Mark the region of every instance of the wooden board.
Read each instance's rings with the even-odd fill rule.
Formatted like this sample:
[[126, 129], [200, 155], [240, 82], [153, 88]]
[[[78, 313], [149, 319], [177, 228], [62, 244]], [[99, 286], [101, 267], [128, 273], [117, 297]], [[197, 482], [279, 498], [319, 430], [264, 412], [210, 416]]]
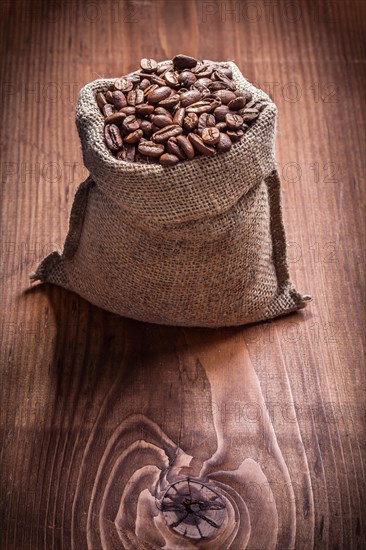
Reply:
[[[1, 2], [2, 147], [1, 174], [1, 512], [0, 547], [5, 550], [210, 548], [239, 550], [300, 549], [361, 549], [365, 547], [365, 384], [364, 329], [365, 203], [364, 48], [365, 5], [364, 1], [296, 2], [162, 1], [50, 2]], [[274, 321], [236, 329], [212, 330], [159, 327], [125, 319], [93, 307], [78, 296], [47, 284], [28, 291], [28, 275], [47, 252], [62, 247], [75, 188], [86, 175], [74, 122], [74, 104], [81, 85], [101, 76], [115, 76], [134, 70], [141, 56], [165, 59], [179, 52], [217, 60], [233, 59], [249, 79], [271, 94], [279, 109], [277, 156], [283, 187], [283, 201], [291, 275], [297, 287], [315, 298], [306, 311]]]

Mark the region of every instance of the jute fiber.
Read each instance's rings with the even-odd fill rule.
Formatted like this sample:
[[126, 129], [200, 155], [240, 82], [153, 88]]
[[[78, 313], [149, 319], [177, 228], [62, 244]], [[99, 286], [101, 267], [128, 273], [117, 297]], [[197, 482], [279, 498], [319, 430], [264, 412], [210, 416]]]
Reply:
[[212, 158], [198, 157], [169, 168], [156, 164], [129, 163], [115, 159], [104, 144], [103, 129], [103, 116], [96, 105], [95, 96], [98, 91], [106, 91], [114, 80], [96, 80], [81, 89], [76, 111], [76, 122], [81, 140], [84, 162], [91, 175], [77, 189], [70, 218], [69, 229], [63, 252], [53, 252], [42, 261], [32, 279], [53, 283], [75, 292], [97, 306], [124, 316], [149, 322], [173, 325], [214, 327], [238, 325], [271, 318], [304, 307], [309, 298], [298, 293], [290, 282], [286, 257], [286, 243], [281, 211], [280, 183], [275, 164], [274, 148], [276, 107], [265, 93], [248, 82], [233, 62], [221, 63], [232, 69], [234, 80], [241, 91], [249, 90], [254, 98], [266, 102], [267, 106], [240, 142], [233, 145], [230, 151]]

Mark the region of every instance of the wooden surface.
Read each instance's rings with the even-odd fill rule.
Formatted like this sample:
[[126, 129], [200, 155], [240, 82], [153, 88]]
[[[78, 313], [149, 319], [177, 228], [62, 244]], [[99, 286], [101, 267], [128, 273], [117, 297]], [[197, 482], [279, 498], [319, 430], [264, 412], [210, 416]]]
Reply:
[[[280, 549], [365, 549], [365, 454], [364, 285], [365, 193], [364, 140], [365, 52], [363, 48], [365, 1], [301, 2], [157, 1], [55, 2], [1, 2], [1, 86], [2, 92], [1, 157], [1, 513], [0, 546], [3, 550], [155, 548]], [[101, 76], [116, 76], [135, 69], [141, 56], [165, 59], [179, 52], [217, 60], [234, 60], [249, 79], [271, 94], [279, 109], [277, 155], [283, 186], [283, 199], [291, 274], [299, 290], [313, 295], [313, 301], [304, 312], [252, 327], [211, 331], [153, 326], [124, 319], [97, 309], [72, 293], [44, 284], [28, 292], [28, 275], [46, 253], [63, 245], [75, 188], [86, 175], [74, 122], [74, 105], [80, 86]], [[187, 520], [217, 532], [216, 543], [181, 536], [170, 525], [183, 517], [169, 508], [200, 505], [162, 497], [170, 484], [188, 477], [207, 503], [218, 502], [215, 527], [191, 511]], [[205, 486], [216, 489], [217, 498]], [[175, 492], [184, 494], [183, 484]]]

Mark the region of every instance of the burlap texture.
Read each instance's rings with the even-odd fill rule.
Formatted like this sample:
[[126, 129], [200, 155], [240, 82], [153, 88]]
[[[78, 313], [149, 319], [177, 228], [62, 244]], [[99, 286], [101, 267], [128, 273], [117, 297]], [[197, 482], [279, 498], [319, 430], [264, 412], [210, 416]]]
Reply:
[[76, 193], [70, 219], [69, 231], [62, 254], [54, 251], [42, 261], [32, 279], [50, 282], [74, 291], [97, 306], [122, 315], [149, 322], [174, 325], [214, 327], [236, 325], [267, 319], [304, 307], [309, 297], [299, 294], [290, 283], [286, 258], [286, 244], [281, 212], [280, 183], [275, 166], [274, 147], [276, 107], [267, 95], [247, 81], [233, 62], [221, 63], [232, 69], [235, 82], [240, 90], [249, 90], [255, 98], [266, 102], [267, 106], [239, 143], [235, 144], [229, 152], [212, 158], [198, 157], [169, 168], [154, 164], [127, 163], [115, 159], [104, 144], [103, 117], [96, 104], [95, 96], [98, 91], [105, 91], [114, 80], [97, 80], [87, 85], [81, 90], [76, 112], [76, 122], [81, 140], [84, 162], [91, 176], [80, 185]]

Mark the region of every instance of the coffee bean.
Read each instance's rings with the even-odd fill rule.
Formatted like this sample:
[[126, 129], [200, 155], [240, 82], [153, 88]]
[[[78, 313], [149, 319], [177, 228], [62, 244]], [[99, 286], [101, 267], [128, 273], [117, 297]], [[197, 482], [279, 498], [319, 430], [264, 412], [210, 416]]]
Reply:
[[151, 82], [159, 85], [160, 86], [165, 86], [166, 84], [165, 80], [162, 78], [154, 74], [151, 77]]
[[185, 117], [183, 122], [183, 126], [186, 131], [188, 132], [192, 132], [198, 125], [198, 115], [195, 113], [188, 113]]
[[150, 141], [143, 141], [139, 143], [138, 147], [138, 151], [142, 154], [146, 156], [153, 157], [160, 157], [164, 152], [164, 145]]
[[201, 135], [203, 142], [207, 145], [215, 145], [219, 140], [220, 135], [220, 131], [215, 127], [207, 127], [209, 128], [204, 128], [202, 132], [202, 137]]
[[133, 132], [139, 128], [139, 123], [135, 116], [136, 115], [129, 115], [123, 120], [122, 124], [122, 128], [126, 133], [130, 133]]
[[119, 112], [115, 112], [117, 113], [111, 113], [113, 114], [107, 116], [104, 121], [105, 124], [114, 124], [118, 125], [122, 124], [127, 115], [125, 113]]
[[143, 136], [143, 132], [140, 128], [138, 129], [124, 137], [124, 143], [131, 144], [133, 144], [138, 143]]
[[173, 69], [173, 62], [171, 61], [167, 61], [165, 62], [159, 63], [157, 68], [156, 73], [159, 75], [161, 75], [166, 72], [164, 71], [169, 71]]
[[180, 96], [177, 94], [172, 94], [171, 96], [163, 100], [159, 101], [158, 105], [167, 108], [172, 108], [178, 104], [180, 100]]
[[149, 138], [151, 137], [153, 133], [152, 126], [151, 122], [150, 122], [147, 120], [142, 120], [140, 127], [146, 137]]
[[220, 69], [222, 73], [228, 77], [230, 79], [234, 78], [233, 77], [232, 70], [230, 68], [222, 67]]
[[127, 103], [130, 105], [134, 106], [137, 104], [143, 103], [144, 99], [144, 94], [143, 90], [137, 89], [135, 90], [131, 90], [128, 94], [127, 99]]
[[239, 129], [235, 130], [228, 130], [227, 133], [232, 142], [236, 142], [240, 141], [244, 134], [243, 130]]
[[128, 76], [128, 78], [132, 83], [135, 87], [139, 87], [135, 85], [139, 85], [141, 80], [141, 74], [133, 73]]
[[144, 93], [145, 99], [148, 95], [148, 94], [159, 87], [157, 84], [149, 84], [151, 85], [146, 88], [145, 87]]
[[213, 81], [209, 78], [200, 78], [195, 82], [194, 86], [197, 87], [199, 85], [203, 85], [201, 86], [208, 87], [212, 82]]
[[257, 119], [259, 115], [259, 111], [255, 109], [246, 109], [244, 112], [244, 114], [242, 116], [243, 121], [246, 122], [251, 122]]
[[119, 150], [123, 145], [123, 141], [120, 132], [119, 128], [114, 124], [109, 124], [107, 125], [106, 125], [104, 130], [105, 140], [107, 145], [110, 150], [115, 151]]
[[234, 130], [239, 129], [242, 125], [244, 121], [242, 117], [240, 116], [241, 115], [228, 113], [225, 117], [225, 120], [229, 129], [233, 129]]
[[191, 69], [197, 65], [198, 60], [192, 57], [181, 54], [177, 54], [179, 55], [174, 56], [172, 60], [175, 67], [180, 70], [185, 69]]
[[183, 123], [185, 115], [185, 109], [181, 107], [176, 110], [173, 120], [173, 124], [177, 124], [181, 126], [183, 125]]
[[126, 107], [122, 107], [119, 112], [124, 113], [127, 115], [131, 115], [135, 114], [136, 110], [136, 108], [134, 106], [128, 105]]
[[154, 111], [154, 107], [155, 106], [144, 103], [141, 103], [137, 105], [136, 104], [135, 111], [138, 116], [147, 116], [153, 113]]
[[218, 141], [216, 145], [216, 148], [219, 153], [223, 153], [228, 151], [231, 149], [232, 143], [230, 137], [225, 133], [220, 132], [219, 140]]
[[212, 114], [204, 113], [200, 115], [198, 125], [198, 135], [202, 135], [203, 130], [207, 127], [214, 127], [216, 123], [215, 117]]
[[167, 84], [172, 87], [179, 87], [179, 82], [178, 73], [175, 71], [167, 71], [164, 75], [164, 79], [166, 83]]
[[103, 93], [102, 92], [98, 92], [96, 96], [96, 97], [97, 104], [99, 108], [103, 113], [103, 108], [107, 103], [106, 99]]
[[139, 89], [144, 90], [142, 91], [146, 90], [147, 87], [150, 86], [151, 82], [147, 79], [145, 78], [141, 80], [139, 87]]
[[111, 115], [115, 112], [115, 107], [112, 105], [108, 103], [106, 103], [103, 108], [103, 114], [106, 118], [107, 117]]
[[148, 101], [153, 104], [156, 104], [170, 96], [172, 92], [170, 87], [164, 86], [160, 86], [151, 91], [148, 95]]
[[173, 118], [171, 113], [166, 108], [159, 105], [155, 108], [154, 113], [154, 114], [159, 115], [163, 115], [171, 118], [172, 121], [172, 117]]
[[209, 65], [205, 64], [200, 64], [193, 68], [192, 71], [196, 76], [198, 78], [208, 78], [211, 76], [213, 71], [213, 67]]
[[153, 59], [151, 59], [143, 58], [142, 60], [141, 58], [140, 65], [142, 70], [147, 73], [152, 73], [156, 71], [158, 66], [157, 62]]
[[135, 145], [129, 145], [127, 144], [121, 151], [117, 153], [117, 158], [120, 154], [121, 155], [121, 159], [126, 161], [129, 162], [134, 162], [136, 153], [136, 149]]
[[108, 103], [112, 105], [114, 105], [114, 100], [112, 91], [108, 90], [105, 94], [105, 98]]
[[180, 84], [181, 84], [186, 87], [188, 87], [194, 84], [197, 79], [197, 78], [191, 71], [185, 70], [180, 73], [178, 79]]
[[193, 133], [189, 133], [188, 138], [196, 151], [204, 155], [212, 157], [216, 155], [216, 151], [214, 148], [207, 146], [199, 136]]
[[164, 153], [164, 154], [160, 156], [159, 161], [163, 166], [172, 166], [176, 165], [179, 161], [179, 159], [176, 155], [168, 153]]
[[193, 148], [192, 144], [186, 136], [180, 135], [181, 136], [177, 136], [176, 140], [178, 145], [183, 151], [187, 158], [191, 160], [194, 157], [195, 153], [194, 146]]
[[194, 89], [189, 91], [185, 92], [180, 95], [180, 103], [182, 107], [187, 107], [192, 104], [195, 103], [201, 99], [201, 93], [197, 90]]
[[217, 122], [221, 122], [225, 121], [225, 118], [228, 113], [229, 113], [229, 109], [227, 105], [221, 105], [215, 109], [213, 113]]
[[219, 81], [225, 84], [228, 89], [234, 91], [236, 87], [235, 85], [230, 78], [226, 76], [226, 75], [223, 71], [219, 70], [213, 72], [212, 79], [216, 81]]
[[220, 91], [226, 89], [227, 89], [227, 87], [223, 82], [217, 81], [213, 81], [206, 87], [212, 92]]
[[245, 104], [246, 104], [246, 100], [245, 98], [241, 96], [242, 97], [239, 96], [229, 102], [228, 106], [230, 110], [237, 111], [243, 108], [244, 108]]
[[172, 124], [172, 118], [164, 115], [158, 115], [154, 116], [152, 121], [157, 127], [162, 128]]
[[210, 101], [204, 100], [203, 100], [192, 104], [187, 107], [186, 112], [189, 113], [201, 114], [202, 113], [211, 111], [212, 109]]
[[171, 124], [171, 125], [165, 127], [159, 130], [153, 134], [152, 139], [154, 142], [159, 143], [163, 143], [169, 139], [171, 137], [175, 137], [181, 134], [182, 134], [183, 130], [182, 129], [179, 125], [175, 125]]
[[217, 97], [220, 98], [222, 104], [224, 105], [228, 105], [230, 101], [234, 100], [237, 97], [234, 92], [226, 89], [222, 90], [218, 90], [216, 93]]
[[220, 131], [221, 132], [225, 132], [227, 130], [227, 126], [226, 122], [220, 122], [216, 124], [216, 126]]
[[123, 92], [128, 92], [132, 90], [133, 86], [131, 79], [124, 77], [123, 77], [116, 79], [114, 82], [114, 88]]
[[[187, 158], [183, 151], [180, 147], [177, 142], [177, 138], [173, 137], [166, 142], [166, 146], [167, 152], [176, 155], [180, 160], [184, 160]], [[181, 137], [183, 136], [179, 136], [177, 137]]]
[[119, 110], [124, 107], [127, 106], [127, 101], [125, 96], [123, 92], [119, 90], [116, 90], [112, 92], [113, 102], [117, 110]]

